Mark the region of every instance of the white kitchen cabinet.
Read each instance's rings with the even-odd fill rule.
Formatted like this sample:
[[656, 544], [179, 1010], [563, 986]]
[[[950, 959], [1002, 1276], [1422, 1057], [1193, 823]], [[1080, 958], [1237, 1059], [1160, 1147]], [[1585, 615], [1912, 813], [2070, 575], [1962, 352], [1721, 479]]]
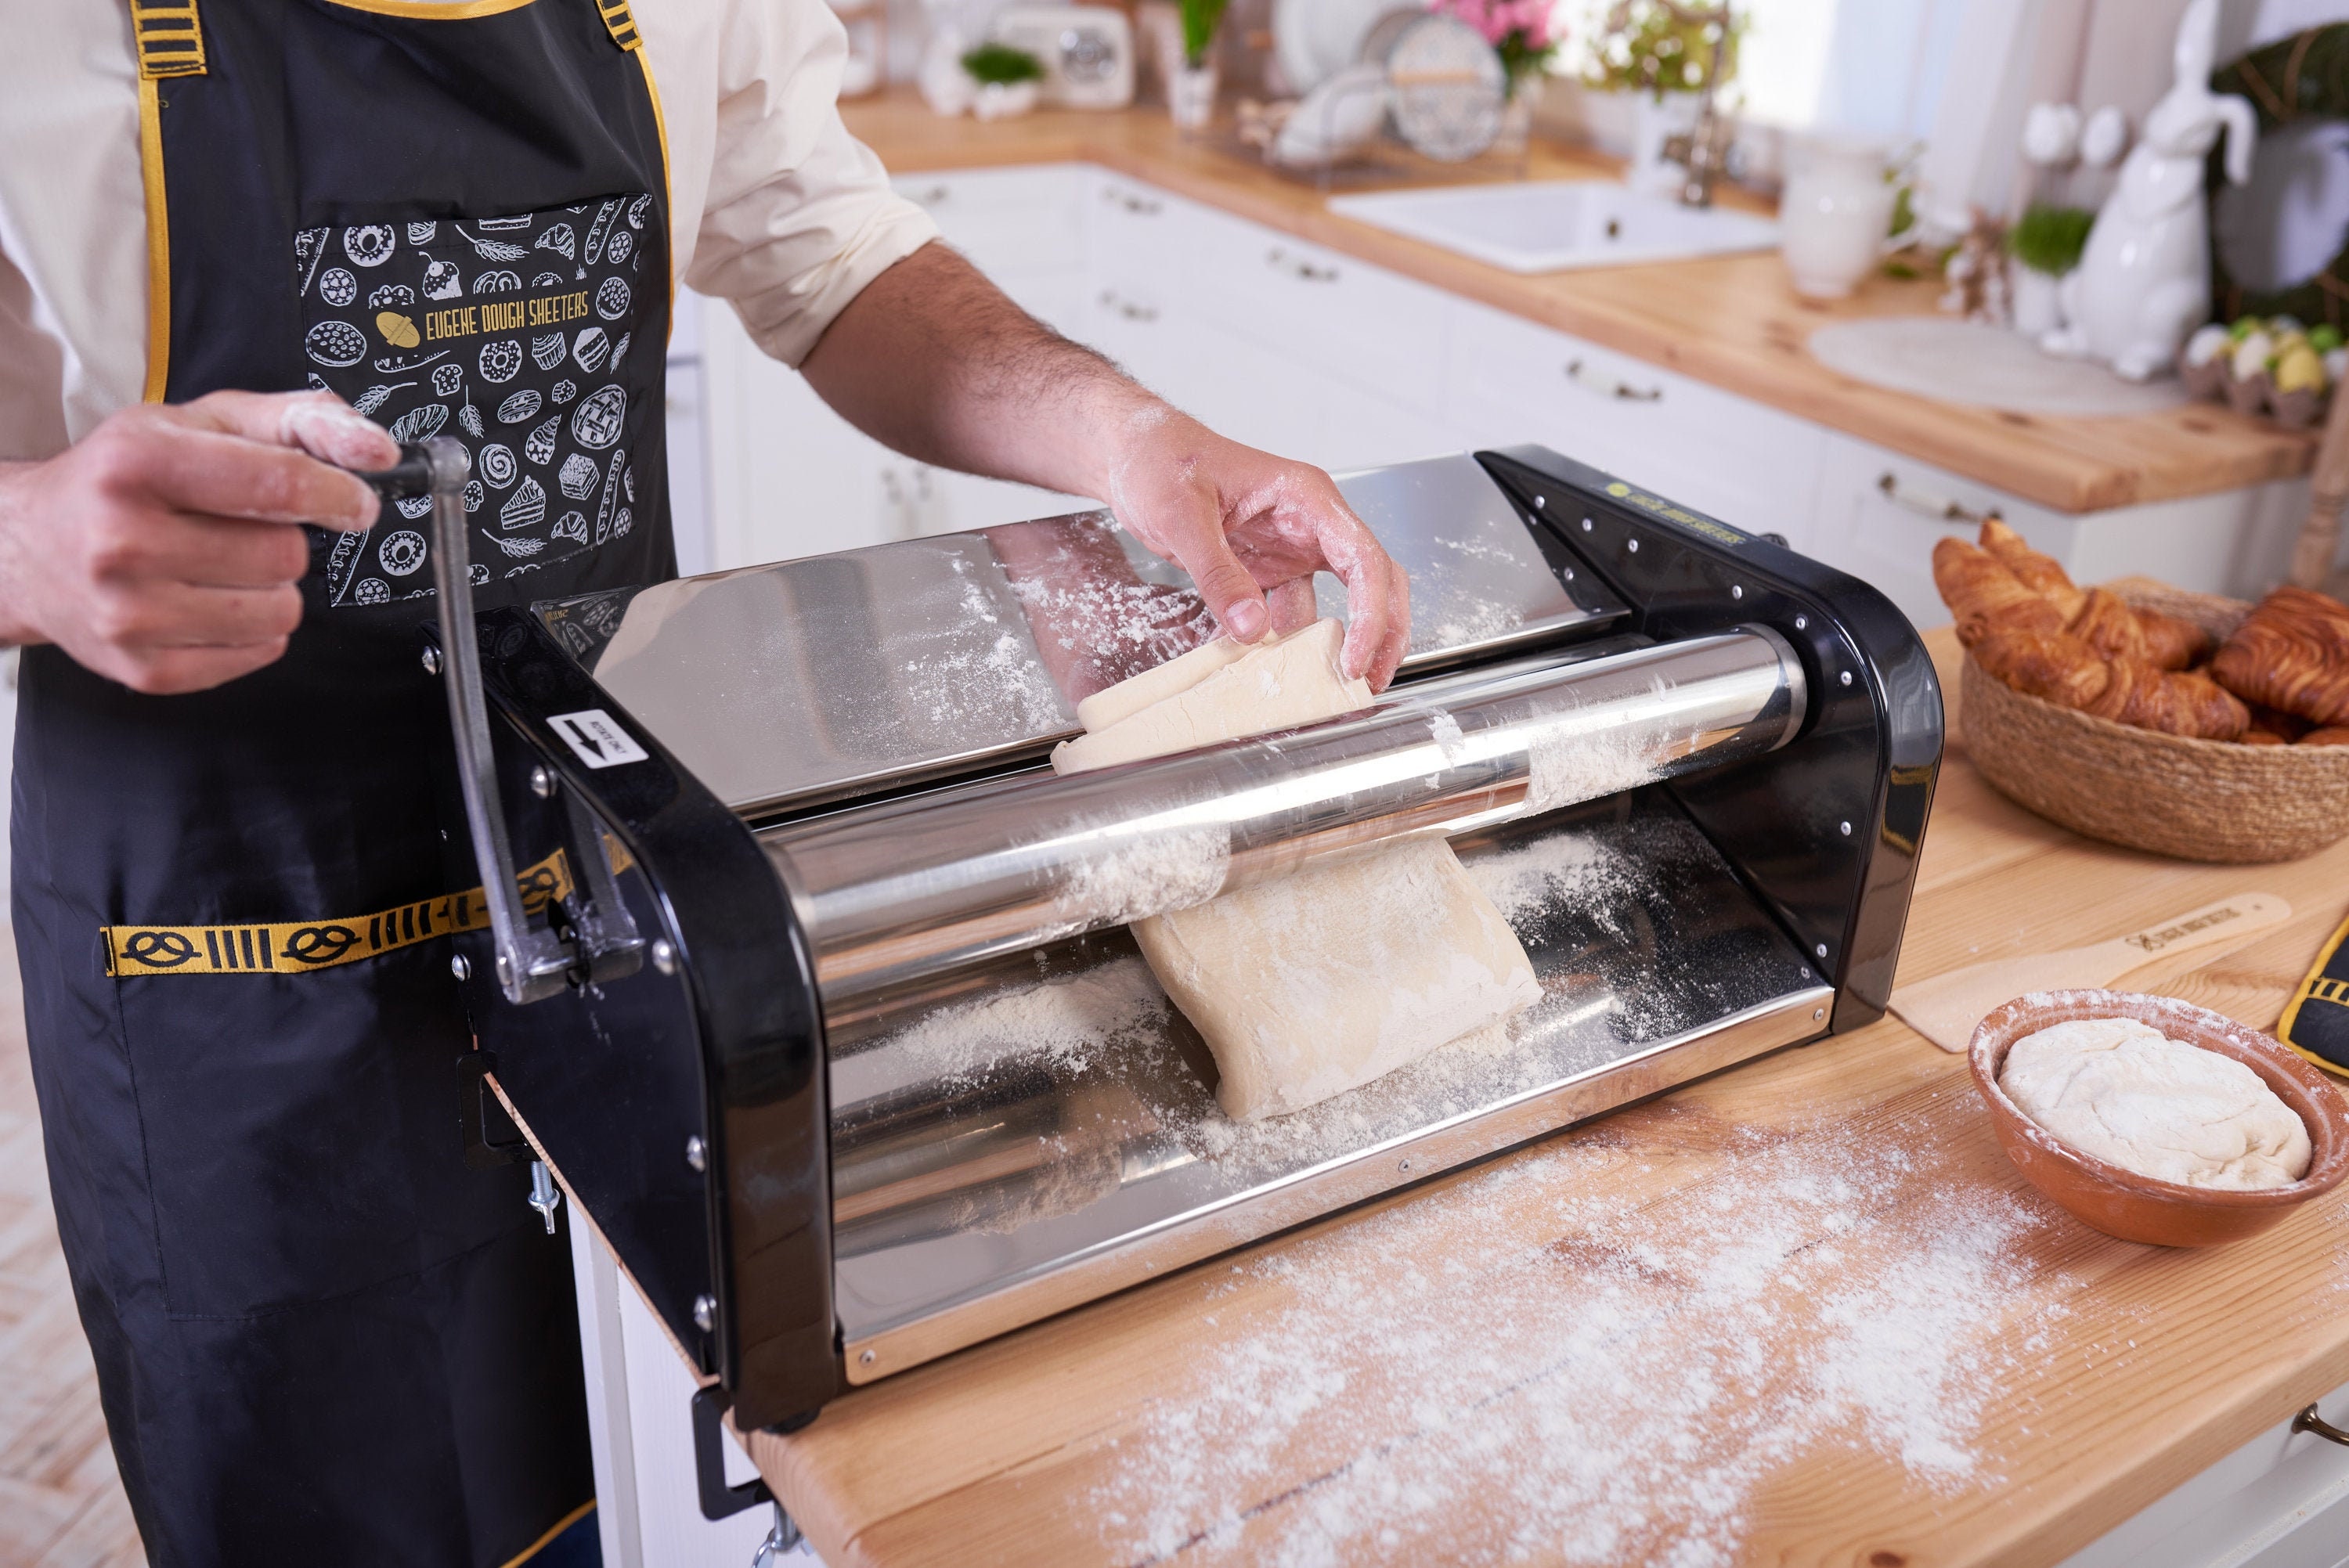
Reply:
[[2289, 480], [2199, 497], [2079, 514], [2059, 513], [1975, 481], [1834, 432], [1826, 432], [1815, 524], [1806, 552], [1876, 585], [1920, 626], [1949, 619], [1931, 583], [1931, 549], [1940, 536], [1974, 537], [1983, 516], [1996, 514], [2085, 583], [2137, 573], [2203, 591], [2256, 597], [2279, 580], [2309, 500], [2307, 480]]
[[1448, 381], [1455, 424], [1470, 440], [1490, 445], [1535, 440], [1744, 531], [1779, 533], [1797, 549], [1808, 549], [1826, 435], [1818, 427], [1650, 365], [1465, 300], [1458, 302]]
[[[1080, 164], [901, 176], [897, 187], [935, 214], [945, 235], [1025, 306], [1073, 339], [1093, 345], [1171, 401], [1231, 438], [1339, 471], [1464, 449], [1537, 442], [1752, 532], [1765, 533], [1876, 584], [1921, 626], [1948, 618], [1930, 585], [1930, 546], [1993, 510], [2084, 582], [2143, 572], [2183, 586], [2252, 596], [2280, 578], [2309, 491], [2304, 480], [2080, 516], [2055, 512], [1634, 358], [1479, 304], [1123, 176]], [[928, 469], [889, 452], [833, 416], [797, 375], [763, 358], [724, 309], [705, 312], [699, 365], [711, 563], [728, 566], [1090, 507], [1078, 499]]]

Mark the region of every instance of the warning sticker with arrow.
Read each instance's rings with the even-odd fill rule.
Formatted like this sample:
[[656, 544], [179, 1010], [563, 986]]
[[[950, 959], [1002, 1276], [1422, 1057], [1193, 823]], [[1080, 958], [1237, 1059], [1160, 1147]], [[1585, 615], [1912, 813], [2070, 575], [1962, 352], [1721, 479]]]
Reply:
[[551, 717], [550, 724], [585, 765], [591, 769], [602, 769], [647, 759], [648, 754], [604, 709], [596, 708]]

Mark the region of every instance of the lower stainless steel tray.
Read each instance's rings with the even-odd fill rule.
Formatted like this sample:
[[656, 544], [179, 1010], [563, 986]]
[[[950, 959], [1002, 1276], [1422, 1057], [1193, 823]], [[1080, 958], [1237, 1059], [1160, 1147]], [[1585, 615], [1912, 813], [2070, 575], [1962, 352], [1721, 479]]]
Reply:
[[1512, 921], [1541, 979], [1545, 1000], [1508, 1026], [1455, 1043], [1403, 1070], [1299, 1114], [1236, 1124], [1215, 1103], [1213, 1058], [1159, 988], [1123, 930], [1096, 934], [957, 974], [936, 990], [835, 1028], [832, 1044], [836, 1299], [851, 1381], [864, 1383], [1823, 1030], [1833, 994], [1668, 797], [1653, 789], [1454, 841], [1464, 865]]

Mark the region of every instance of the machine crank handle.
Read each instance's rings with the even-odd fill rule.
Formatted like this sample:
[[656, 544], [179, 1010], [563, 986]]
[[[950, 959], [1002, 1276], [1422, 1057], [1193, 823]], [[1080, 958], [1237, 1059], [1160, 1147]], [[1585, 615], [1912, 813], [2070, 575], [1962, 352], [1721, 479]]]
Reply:
[[461, 444], [448, 437], [403, 447], [401, 462], [390, 469], [362, 476], [389, 500], [428, 493], [433, 501], [433, 563], [441, 645], [425, 652], [425, 667], [444, 676], [463, 799], [494, 940], [498, 982], [508, 1000], [520, 1005], [564, 991], [574, 960], [566, 944], [554, 930], [531, 925], [523, 907], [499, 791], [471, 591], [471, 569], [462, 493], [471, 461]]

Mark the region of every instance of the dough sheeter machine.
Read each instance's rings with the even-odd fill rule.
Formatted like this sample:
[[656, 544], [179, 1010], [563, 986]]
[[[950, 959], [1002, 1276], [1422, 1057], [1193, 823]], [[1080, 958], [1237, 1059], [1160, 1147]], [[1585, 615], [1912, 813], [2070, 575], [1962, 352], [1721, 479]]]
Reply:
[[[1414, 638], [1399, 680], [1370, 710], [1302, 729], [1063, 778], [1044, 764], [1084, 695], [1192, 646], [1206, 625], [1185, 579], [1092, 514], [915, 540], [479, 616], [445, 584], [427, 666], [449, 686], [462, 803], [481, 869], [489, 924], [454, 937], [479, 1046], [460, 1074], [473, 1156], [518, 1148], [496, 1090], [742, 1429], [797, 1427], [841, 1392], [1776, 1048], [1869, 1023], [1885, 1008], [1942, 747], [1940, 689], [1910, 624], [1875, 590], [1795, 553], [1535, 447], [1361, 471], [1340, 487], [1413, 577]], [[1503, 1037], [1475, 1038], [1306, 1111], [1236, 1125], [1215, 1104], [1213, 1060], [1138, 959], [1126, 922], [1404, 834], [1444, 833], [1519, 933], [1545, 994]], [[435, 570], [463, 581], [461, 505], [441, 500]], [[417, 449], [409, 486], [450, 455]]]

